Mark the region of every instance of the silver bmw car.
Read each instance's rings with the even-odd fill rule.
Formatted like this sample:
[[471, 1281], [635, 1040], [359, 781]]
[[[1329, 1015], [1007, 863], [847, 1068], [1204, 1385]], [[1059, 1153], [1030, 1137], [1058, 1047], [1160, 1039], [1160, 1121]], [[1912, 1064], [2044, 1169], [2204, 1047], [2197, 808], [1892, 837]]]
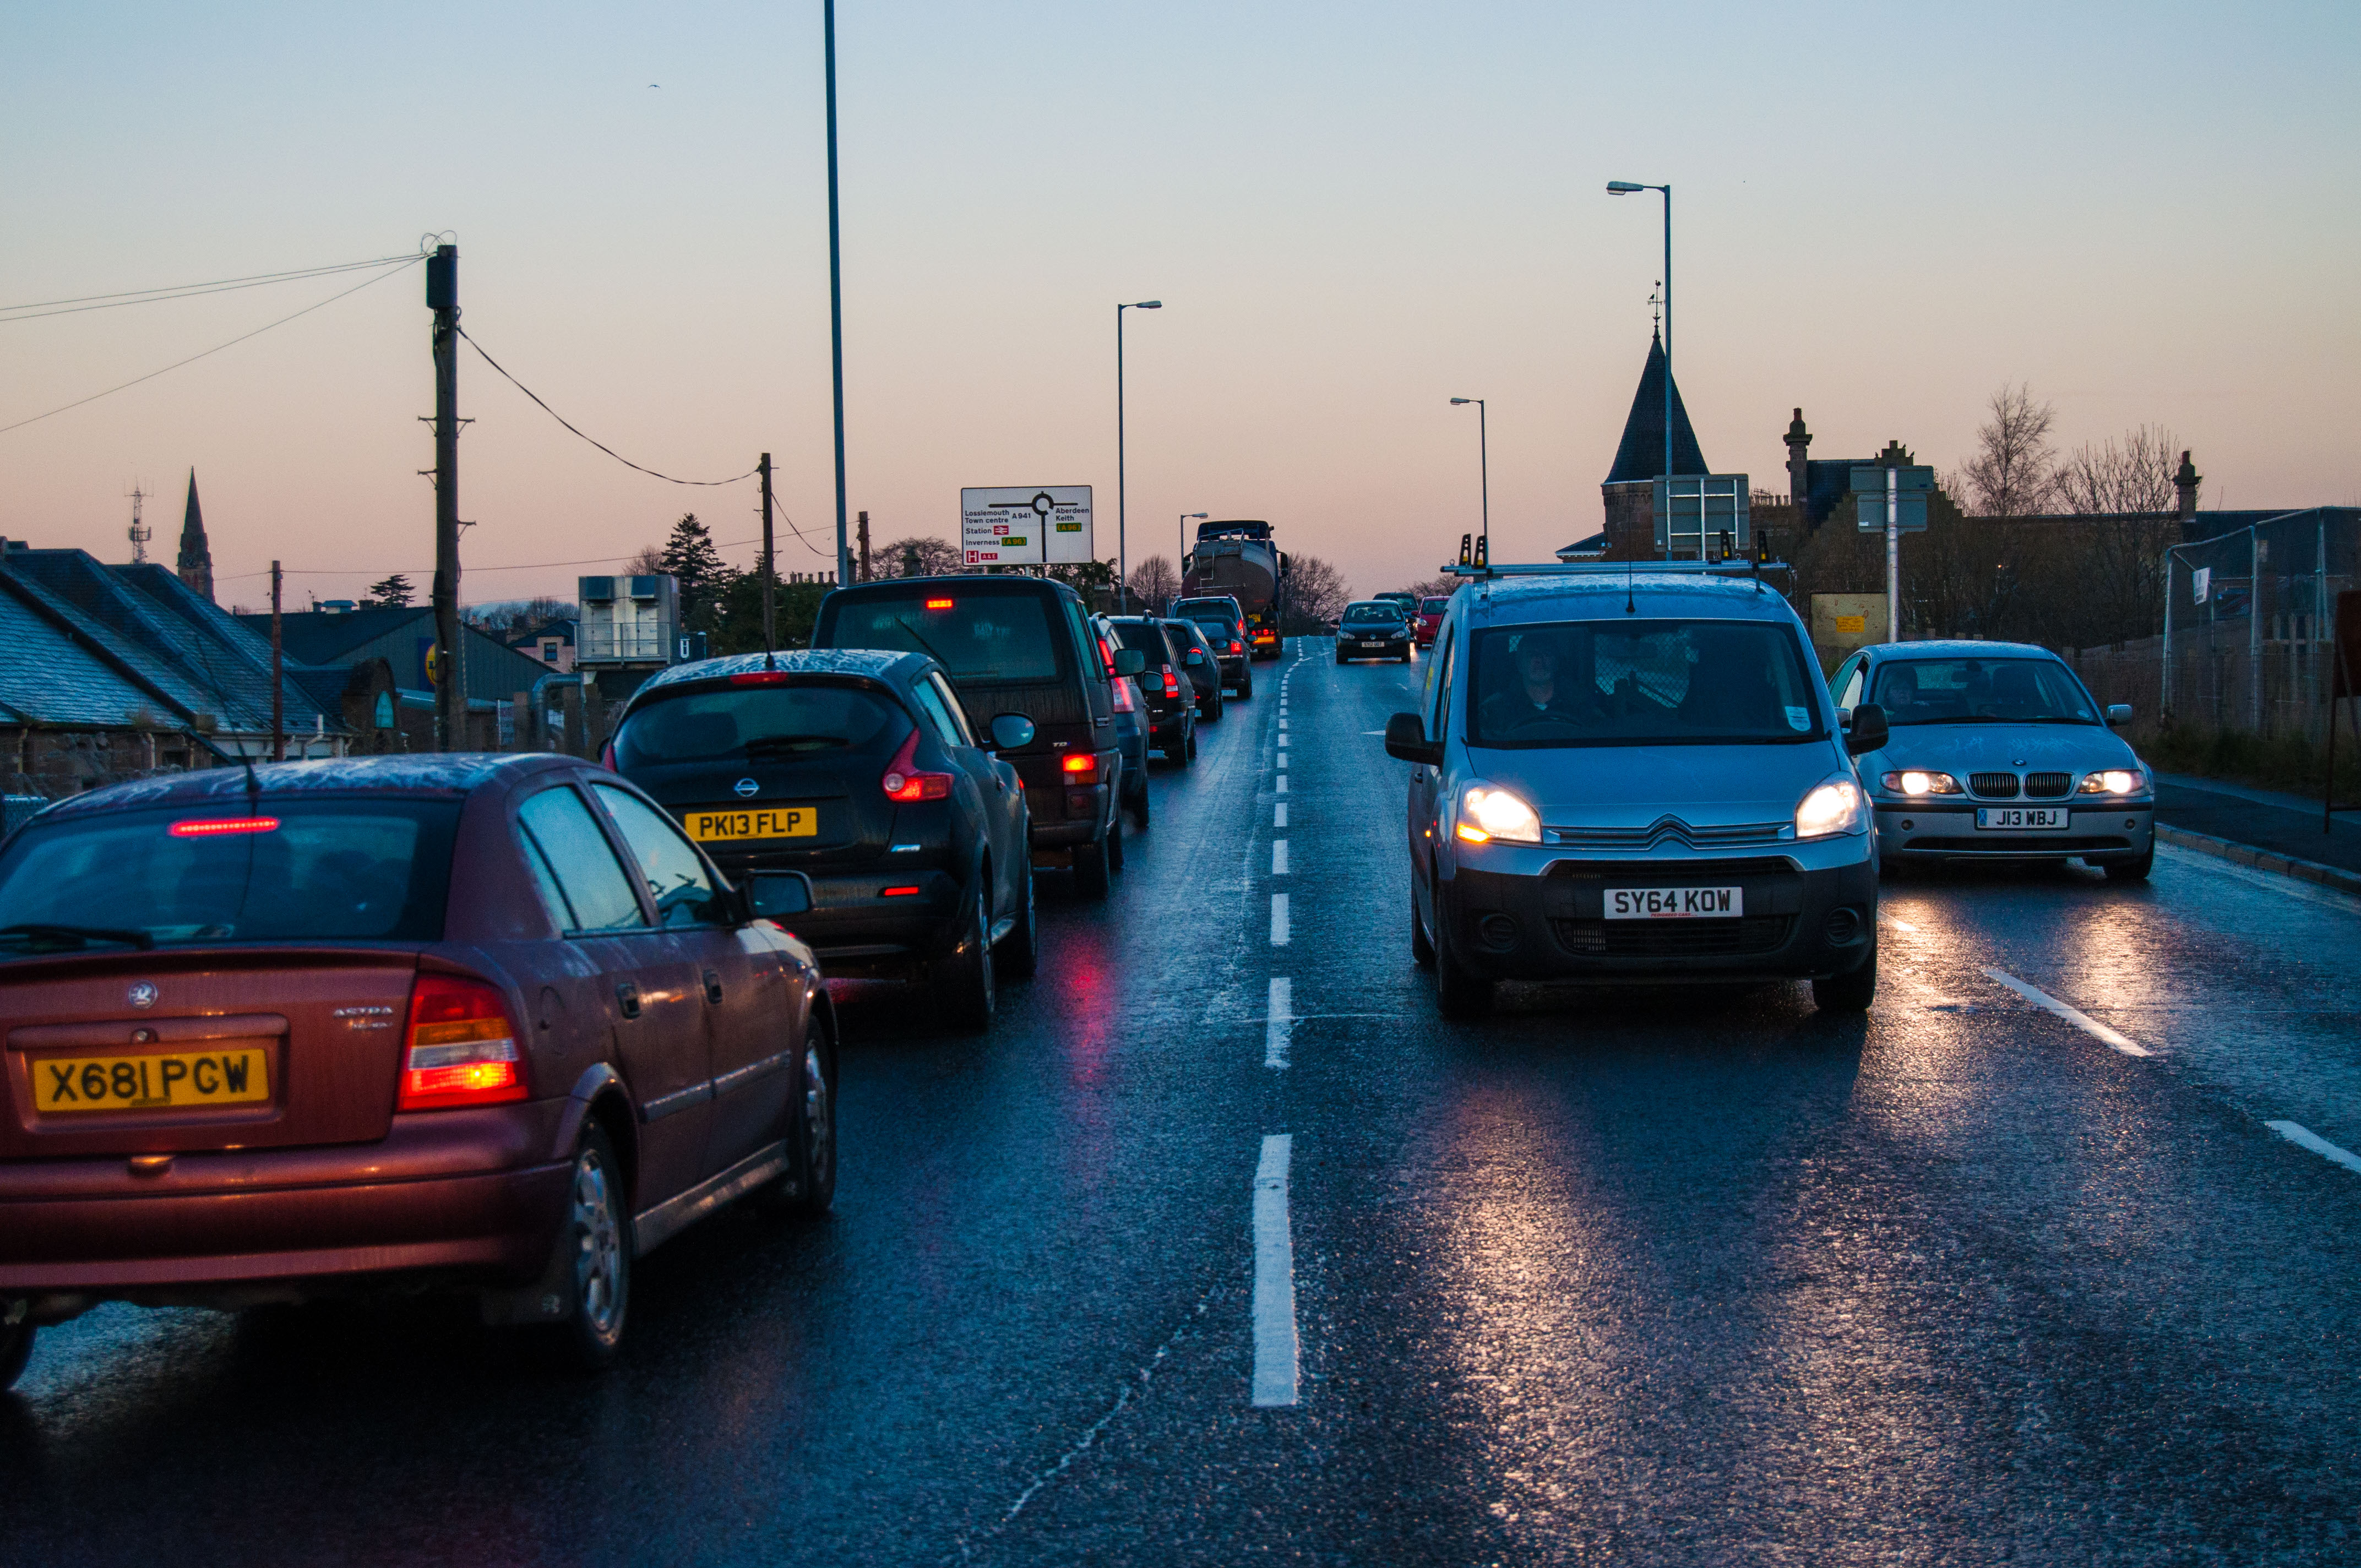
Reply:
[[2151, 773], [2114, 729], [2131, 721], [2129, 704], [2102, 707], [2070, 666], [2039, 645], [1962, 641], [1880, 644], [1861, 650], [1840, 665], [1830, 682], [1840, 714], [1869, 704], [1882, 709], [1889, 733], [1884, 746], [1860, 758], [1860, 776], [1869, 791], [1882, 866], [1967, 860], [2081, 860], [2115, 880], [2144, 880], [2152, 866], [2154, 793]]

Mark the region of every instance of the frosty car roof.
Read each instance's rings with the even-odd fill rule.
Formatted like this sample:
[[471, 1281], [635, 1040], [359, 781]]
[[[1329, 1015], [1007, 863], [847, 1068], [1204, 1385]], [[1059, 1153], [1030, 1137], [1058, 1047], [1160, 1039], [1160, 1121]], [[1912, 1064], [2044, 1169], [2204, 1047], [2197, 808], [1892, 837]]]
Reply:
[[1486, 621], [1518, 622], [1559, 619], [1606, 620], [1622, 617], [1627, 602], [1634, 606], [1634, 617], [1655, 619], [1685, 617], [1773, 621], [1800, 624], [1792, 608], [1776, 589], [1750, 578], [1672, 574], [1638, 569], [1630, 573], [1532, 576], [1476, 581], [1468, 615]]

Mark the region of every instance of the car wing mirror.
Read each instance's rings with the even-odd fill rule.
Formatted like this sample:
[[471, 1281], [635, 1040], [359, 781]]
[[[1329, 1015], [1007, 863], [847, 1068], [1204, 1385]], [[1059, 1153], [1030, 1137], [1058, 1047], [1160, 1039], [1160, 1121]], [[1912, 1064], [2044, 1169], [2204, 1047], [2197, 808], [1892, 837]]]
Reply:
[[1883, 707], [1863, 703], [1850, 710], [1850, 724], [1844, 739], [1848, 753], [1857, 756], [1883, 749], [1889, 739], [1888, 720]]
[[1117, 677], [1137, 676], [1143, 674], [1146, 668], [1146, 654], [1137, 649], [1125, 648], [1115, 652], [1113, 674]]
[[1185, 656], [1186, 663], [1192, 666], [1202, 664], [1203, 661], [1202, 653], [1191, 649]]
[[2105, 708], [2106, 724], [2112, 728], [2120, 728], [2130, 724], [2134, 718], [2134, 708], [2132, 704], [2110, 704]]
[[742, 889], [750, 919], [781, 920], [810, 911], [813, 906], [812, 884], [804, 873], [785, 871], [752, 871], [746, 875]]
[[991, 719], [990, 729], [994, 748], [998, 751], [1016, 751], [1029, 745], [1038, 732], [1036, 724], [1027, 717], [1013, 713], [1003, 713]]
[[1388, 719], [1385, 734], [1385, 748], [1389, 755], [1400, 760], [1430, 765], [1439, 765], [1443, 760], [1444, 748], [1441, 742], [1427, 740], [1422, 717], [1415, 713], [1396, 713]]

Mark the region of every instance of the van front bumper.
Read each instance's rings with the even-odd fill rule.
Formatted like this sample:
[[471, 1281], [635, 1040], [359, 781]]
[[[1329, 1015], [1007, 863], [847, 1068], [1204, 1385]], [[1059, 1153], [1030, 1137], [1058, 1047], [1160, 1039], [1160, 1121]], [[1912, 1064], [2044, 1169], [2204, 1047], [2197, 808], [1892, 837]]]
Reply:
[[[1456, 962], [1483, 978], [1546, 982], [1641, 983], [1667, 980], [1755, 982], [1824, 978], [1854, 971], [1874, 955], [1878, 869], [1866, 834], [1742, 852], [1674, 858], [1574, 855], [1554, 849], [1495, 846], [1466, 855], [1441, 885], [1440, 907]], [[1609, 919], [1606, 911], [1610, 888], [1735, 887], [1741, 891], [1743, 913], [1733, 918]]]

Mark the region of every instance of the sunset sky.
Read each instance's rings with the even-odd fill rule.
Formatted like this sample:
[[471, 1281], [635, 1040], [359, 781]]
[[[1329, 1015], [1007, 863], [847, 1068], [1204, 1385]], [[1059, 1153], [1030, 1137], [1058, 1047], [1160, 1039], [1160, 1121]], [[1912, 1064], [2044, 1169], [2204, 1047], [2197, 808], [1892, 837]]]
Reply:
[[[1161, 298], [1127, 325], [1130, 558], [1171, 552], [1180, 512], [1271, 519], [1288, 548], [1329, 557], [1364, 594], [1429, 574], [1477, 517], [1477, 418], [1450, 396], [1490, 399], [1494, 558], [1532, 558], [1587, 533], [1646, 348], [1660, 242], [1658, 198], [1606, 196], [1609, 178], [1674, 183], [1675, 369], [1710, 463], [1783, 490], [1781, 432], [1800, 404], [1824, 456], [1866, 453], [1896, 437], [1941, 467], [1960, 461], [1989, 393], [2016, 380], [2056, 404], [2061, 446], [2161, 423], [2194, 450], [2211, 507], [2361, 502], [2356, 257], [2361, 255], [2361, 7], [2346, 5], [1810, 5], [890, 4], [844, 0], [839, 13], [850, 495], [877, 538], [955, 533], [961, 485], [1093, 484], [1102, 555], [1115, 553], [1115, 303]], [[467, 329], [552, 406], [634, 461], [686, 477], [727, 477], [773, 452], [785, 509], [821, 552], [783, 534], [782, 571], [826, 569], [832, 515], [819, 5], [130, 5], [13, 6], [0, 27], [0, 303], [18, 304], [409, 253], [432, 233], [457, 239]], [[0, 534], [126, 560], [127, 490], [148, 488], [158, 555], [170, 560], [188, 470], [198, 472], [224, 603], [261, 604], [272, 555], [291, 568], [291, 598], [349, 597], [390, 569], [425, 587], [432, 566], [429, 319], [415, 267], [197, 364], [0, 435]], [[460, 363], [467, 600], [560, 593], [695, 510], [729, 543], [757, 532], [753, 486], [688, 489], [636, 475], [570, 435], [469, 354]], [[0, 426], [12, 424], [210, 347], [362, 281], [366, 274], [0, 324]]]

